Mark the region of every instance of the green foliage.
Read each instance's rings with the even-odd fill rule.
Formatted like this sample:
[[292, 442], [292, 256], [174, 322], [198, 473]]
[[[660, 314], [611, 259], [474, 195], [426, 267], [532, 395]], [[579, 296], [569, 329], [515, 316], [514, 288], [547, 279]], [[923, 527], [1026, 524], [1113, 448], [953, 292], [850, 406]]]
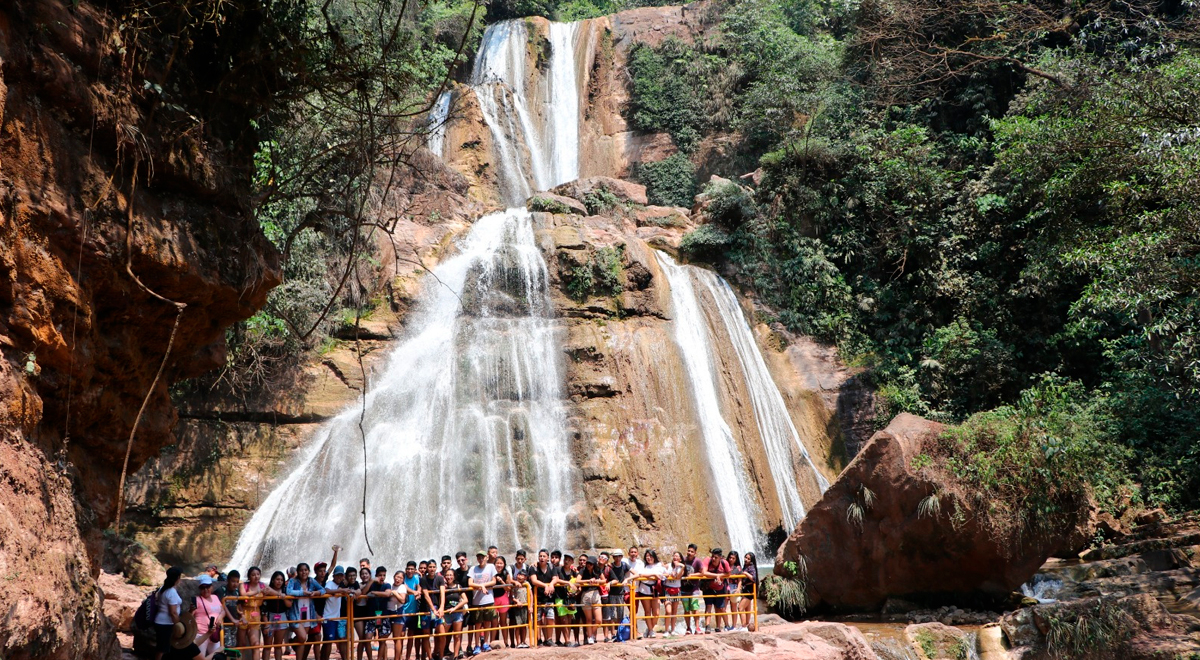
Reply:
[[692, 60], [698, 55], [689, 46], [676, 39], [669, 39], [657, 48], [636, 44], [629, 52], [628, 69], [632, 82], [630, 113], [633, 127], [644, 132], [669, 132], [677, 146], [685, 153], [690, 153], [696, 148], [703, 122], [703, 105], [688, 73]]
[[1117, 652], [1136, 632], [1139, 626], [1132, 616], [1121, 608], [1113, 599], [1102, 597], [1095, 600], [1094, 605], [1084, 608], [1072, 608], [1062, 607], [1044, 613], [1048, 628], [1045, 639], [1046, 651], [1050, 657], [1062, 659], [1088, 657], [1095, 655], [1116, 657]]
[[703, 260], [716, 258], [729, 245], [731, 240], [728, 234], [718, 226], [710, 224], [704, 224], [684, 235], [680, 243], [680, 252], [693, 260]]
[[647, 189], [648, 200], [654, 205], [690, 207], [695, 197], [695, 166], [684, 154], [678, 153], [660, 161], [640, 164], [637, 169], [637, 178]]
[[1026, 534], [1037, 536], [1071, 527], [1079, 515], [1086, 515], [1088, 500], [1092, 493], [1101, 504], [1116, 502], [1129, 485], [1124, 471], [1126, 455], [1113, 443], [1107, 441], [1113, 434], [1114, 423], [1107, 399], [1087, 393], [1078, 383], [1049, 375], [1023, 393], [1016, 404], [973, 415], [960, 426], [949, 430], [938, 447], [948, 472], [965, 491], [959, 495], [983, 513], [985, 524], [998, 534], [1019, 537]]
[[937, 645], [931, 633], [925, 630], [921, 630], [916, 633], [915, 637], [917, 642], [925, 656], [931, 659], [935, 658], [939, 655]]
[[539, 212], [546, 212], [554, 214], [567, 214], [571, 213], [570, 208], [564, 203], [558, 200], [539, 196], [533, 196], [527, 202], [527, 207], [530, 211]]
[[705, 213], [709, 221], [715, 222], [728, 229], [735, 229], [743, 223], [756, 215], [757, 210], [751, 192], [731, 181], [725, 180], [708, 184], [702, 193], [707, 200]]
[[759, 588], [763, 598], [771, 608], [782, 616], [789, 619], [796, 619], [803, 615], [808, 606], [807, 589], [807, 583], [805, 579], [796, 577], [787, 577], [771, 574], [762, 578]]
[[624, 246], [599, 248], [590, 255], [587, 262], [565, 268], [565, 285], [567, 293], [574, 300], [582, 302], [593, 296], [615, 297], [621, 294], [625, 287], [625, 276], [623, 264]]
[[605, 187], [602, 186], [584, 195], [583, 202], [589, 214], [596, 215], [621, 206], [621, 200], [613, 193]]

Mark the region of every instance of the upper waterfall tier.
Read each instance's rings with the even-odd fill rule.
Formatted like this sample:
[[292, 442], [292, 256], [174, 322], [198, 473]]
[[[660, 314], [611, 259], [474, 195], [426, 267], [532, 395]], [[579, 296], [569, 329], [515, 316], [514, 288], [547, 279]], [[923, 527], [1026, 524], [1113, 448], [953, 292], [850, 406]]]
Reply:
[[515, 19], [490, 25], [485, 32], [471, 78], [472, 86], [491, 136], [494, 155], [498, 163], [502, 200], [509, 205], [520, 204], [533, 193], [576, 179], [579, 174], [579, 89], [575, 56], [580, 23], [550, 23], [548, 41], [550, 55], [545, 76], [529, 75], [538, 63], [538, 54], [532, 50], [528, 24], [523, 20]]

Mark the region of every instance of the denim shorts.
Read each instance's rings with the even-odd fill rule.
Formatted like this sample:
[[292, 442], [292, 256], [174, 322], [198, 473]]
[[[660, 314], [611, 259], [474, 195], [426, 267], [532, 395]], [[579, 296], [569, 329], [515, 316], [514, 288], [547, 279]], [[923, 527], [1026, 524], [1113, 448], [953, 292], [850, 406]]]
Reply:
[[464, 612], [460, 611], [455, 612], [447, 613], [445, 617], [445, 624], [450, 626], [456, 623], [462, 622], [464, 618]]
[[267, 613], [267, 624], [265, 627], [265, 632], [285, 631], [289, 629], [289, 625], [286, 621], [285, 615], [282, 613]]
[[323, 633], [323, 637], [325, 641], [341, 640], [346, 638], [346, 622], [343, 620], [327, 620], [322, 622]]

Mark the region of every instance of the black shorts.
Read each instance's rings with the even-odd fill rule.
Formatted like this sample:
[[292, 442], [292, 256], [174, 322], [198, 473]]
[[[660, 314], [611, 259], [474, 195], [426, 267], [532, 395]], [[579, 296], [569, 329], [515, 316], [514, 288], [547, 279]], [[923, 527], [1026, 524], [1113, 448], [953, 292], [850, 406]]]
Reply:
[[166, 653], [170, 648], [170, 640], [174, 631], [174, 624], [168, 624], [166, 625], [154, 623], [155, 640], [156, 644], [154, 649], [159, 653]]

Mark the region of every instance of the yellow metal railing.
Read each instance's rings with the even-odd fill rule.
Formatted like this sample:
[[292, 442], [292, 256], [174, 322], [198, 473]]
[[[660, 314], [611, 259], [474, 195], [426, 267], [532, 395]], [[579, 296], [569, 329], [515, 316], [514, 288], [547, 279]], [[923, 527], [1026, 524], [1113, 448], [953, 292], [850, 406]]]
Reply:
[[[428, 629], [418, 625], [416, 634], [408, 634], [408, 622], [411, 617], [430, 617], [430, 612], [409, 613], [380, 611], [375, 616], [355, 617], [354, 601], [378, 596], [359, 594], [338, 596], [316, 595], [305, 597], [311, 600], [347, 598], [346, 616], [311, 618], [291, 620], [284, 616], [281, 620], [269, 621], [260, 617], [250, 621], [248, 608], [269, 601], [283, 601], [287, 608], [299, 597], [258, 595], [250, 596], [226, 596], [222, 604], [237, 603], [243, 611], [244, 626], [264, 637], [256, 643], [228, 645], [226, 626], [242, 628], [242, 624], [226, 622], [223, 611], [219, 625], [221, 645], [226, 651], [251, 652], [252, 658], [261, 650], [307, 647], [329, 644], [342, 645], [347, 658], [354, 644], [398, 642], [430, 642], [459, 635], [489, 635], [507, 630], [526, 630], [530, 647], [537, 647], [542, 630], [630, 627], [631, 640], [640, 638], [639, 623], [651, 626], [659, 619], [683, 620], [728, 617], [751, 615], [753, 629], [758, 629], [758, 606], [757, 585], [753, 579], [730, 576], [721, 579], [741, 579], [749, 583], [750, 591], [733, 593], [720, 592], [708, 594], [648, 595], [638, 593], [637, 584], [656, 581], [661, 578], [642, 576], [625, 581], [625, 602], [617, 604], [606, 602], [595, 605], [570, 604], [574, 608], [628, 608], [629, 622], [611, 621], [560, 623], [557, 615], [553, 624], [540, 624], [538, 614], [545, 608], [557, 608], [560, 604], [540, 602], [539, 590], [528, 583], [509, 587], [523, 589], [526, 597], [524, 604], [476, 606], [466, 605], [457, 611], [463, 614], [464, 630], [437, 632], [437, 625]], [[640, 615], [638, 604], [650, 601], [681, 601], [698, 599], [703, 603], [718, 599], [728, 599], [734, 597], [749, 598], [751, 602], [748, 612], [687, 612], [652, 616]], [[345, 622], [346, 638], [337, 640], [311, 639], [273, 643], [265, 637], [272, 632], [266, 629], [274, 625], [291, 626], [322, 627], [331, 622]], [[510, 611], [524, 609], [527, 613], [527, 621], [523, 623], [499, 625], [499, 616], [490, 620], [493, 625], [466, 630], [468, 614], [484, 611], [499, 610], [505, 607]], [[391, 634], [385, 637], [375, 636], [359, 638], [354, 623], [368, 621], [380, 622], [385, 619], [392, 620]], [[468, 595], [479, 591], [471, 588], [452, 588], [445, 593]], [[680, 582], [714, 579], [706, 576], [679, 577]], [[443, 611], [442, 624], [447, 613]]]

